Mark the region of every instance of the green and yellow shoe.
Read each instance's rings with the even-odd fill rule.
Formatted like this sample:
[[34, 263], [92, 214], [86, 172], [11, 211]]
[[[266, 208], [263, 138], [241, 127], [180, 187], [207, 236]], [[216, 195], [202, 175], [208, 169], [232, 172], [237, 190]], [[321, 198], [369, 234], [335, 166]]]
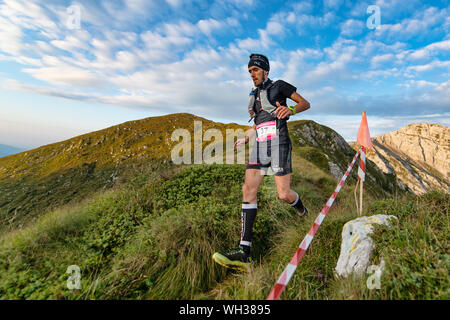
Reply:
[[231, 250], [225, 253], [221, 253], [217, 252], [212, 257], [214, 261], [223, 266], [228, 268], [240, 270], [247, 271], [250, 266], [250, 262], [249, 258], [245, 253], [241, 247], [231, 249]]

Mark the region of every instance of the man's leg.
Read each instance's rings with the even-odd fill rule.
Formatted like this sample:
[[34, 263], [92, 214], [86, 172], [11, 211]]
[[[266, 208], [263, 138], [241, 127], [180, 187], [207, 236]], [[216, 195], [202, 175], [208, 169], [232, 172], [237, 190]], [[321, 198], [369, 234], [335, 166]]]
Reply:
[[257, 203], [257, 192], [259, 187], [262, 182], [265, 174], [261, 170], [263, 169], [246, 169], [244, 183], [242, 187], [243, 197], [243, 202], [252, 203]]
[[279, 199], [284, 201], [292, 206], [296, 209], [298, 214], [301, 216], [306, 215], [307, 211], [302, 202], [299, 196], [295, 191], [290, 188], [290, 180], [291, 174], [287, 174], [282, 176], [278, 175], [274, 175], [275, 183], [276, 183], [277, 191]]
[[297, 212], [300, 216], [304, 216], [308, 213], [301, 200], [299, 196], [295, 191], [290, 188], [290, 181], [292, 169], [292, 163], [291, 159], [292, 147], [291, 143], [276, 146], [273, 151], [273, 160], [275, 167], [278, 167], [278, 172], [275, 173], [274, 177], [277, 188], [278, 198], [288, 203], [295, 208]]
[[279, 199], [284, 201], [288, 203], [292, 203], [293, 202], [297, 199], [297, 193], [293, 190], [290, 187], [290, 183], [291, 173], [281, 176], [274, 175], [275, 183], [276, 183], [276, 187]]
[[249, 260], [253, 223], [256, 217], [257, 207], [257, 191], [264, 177], [259, 168], [246, 168], [245, 181], [242, 188], [243, 192], [243, 199], [241, 217], [242, 225], [240, 247], [224, 252], [216, 252], [213, 256], [214, 261], [226, 267], [244, 270], [248, 268], [250, 264]]
[[243, 198], [241, 216], [241, 238], [240, 245], [243, 249], [246, 255], [250, 256], [250, 252], [252, 235], [253, 224], [256, 218], [257, 212], [257, 192], [260, 185], [264, 177], [264, 175], [260, 169], [246, 169], [245, 180], [242, 189], [243, 194]]
[[298, 215], [303, 216], [307, 214], [308, 210], [304, 207], [301, 199], [297, 192], [291, 189], [291, 174], [289, 173], [283, 176], [274, 176], [276, 185], [277, 185], [278, 198], [283, 201], [288, 203], [297, 210]]

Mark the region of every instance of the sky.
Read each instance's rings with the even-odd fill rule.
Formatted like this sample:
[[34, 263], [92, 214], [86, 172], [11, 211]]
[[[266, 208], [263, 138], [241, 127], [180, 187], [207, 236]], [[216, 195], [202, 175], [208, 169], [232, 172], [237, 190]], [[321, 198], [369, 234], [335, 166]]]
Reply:
[[290, 118], [294, 120], [309, 119], [334, 129], [348, 141], [355, 141], [363, 109], [367, 114], [371, 137], [402, 128], [408, 124], [427, 122], [450, 126], [450, 7], [448, 1], [384, 0], [358, 1], [336, 0], [312, 1], [276, 1], [232, 0], [228, 1], [134, 0], [62, 1], [0, 0], [0, 143], [28, 149], [56, 142], [132, 120], [181, 112], [187, 112], [218, 122], [248, 124], [247, 101], [253, 85], [247, 69], [249, 53], [263, 53], [271, 60], [269, 78], [285, 80], [295, 86], [299, 94], [311, 103], [311, 108]]

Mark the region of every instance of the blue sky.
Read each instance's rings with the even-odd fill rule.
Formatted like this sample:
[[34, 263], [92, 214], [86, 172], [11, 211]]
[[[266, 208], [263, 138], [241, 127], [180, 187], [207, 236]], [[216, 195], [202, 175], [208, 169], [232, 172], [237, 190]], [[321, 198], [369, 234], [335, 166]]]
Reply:
[[[371, 136], [399, 129], [411, 123], [430, 122], [448, 126], [450, 122], [450, 8], [447, 1], [383, 0], [359, 1], [334, 0], [314, 1], [271, 1], [237, 0], [224, 1], [138, 0], [60, 1], [6, 0], [0, 3], [0, 143], [26, 148], [32, 148], [132, 120], [178, 112], [189, 112], [215, 121], [248, 124], [247, 102], [252, 83], [247, 70], [248, 57], [253, 51], [269, 56], [271, 65], [270, 78], [284, 80], [296, 86], [298, 92], [311, 103], [311, 108], [291, 119], [310, 119], [333, 128], [348, 141], [355, 140], [362, 113], [366, 109]], [[380, 25], [373, 29], [373, 11], [367, 11], [372, 4], [379, 8]]]

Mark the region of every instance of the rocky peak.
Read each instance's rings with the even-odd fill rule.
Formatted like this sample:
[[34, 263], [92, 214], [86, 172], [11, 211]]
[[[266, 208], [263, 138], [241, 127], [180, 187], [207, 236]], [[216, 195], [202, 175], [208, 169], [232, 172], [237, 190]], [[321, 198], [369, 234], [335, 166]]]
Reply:
[[398, 153], [404, 154], [408, 158], [421, 163], [426, 164], [438, 171], [446, 177], [449, 177], [450, 132], [450, 128], [439, 124], [422, 123], [420, 124], [411, 124], [399, 130], [381, 135], [372, 139]]
[[368, 159], [372, 161], [384, 172], [389, 174], [395, 173], [400, 182], [406, 186], [416, 194], [422, 194], [434, 188], [448, 192], [450, 187], [449, 176], [450, 133], [450, 128], [439, 124], [422, 123], [420, 124], [411, 124], [399, 130], [380, 135], [372, 139], [375, 152], [368, 155]]

